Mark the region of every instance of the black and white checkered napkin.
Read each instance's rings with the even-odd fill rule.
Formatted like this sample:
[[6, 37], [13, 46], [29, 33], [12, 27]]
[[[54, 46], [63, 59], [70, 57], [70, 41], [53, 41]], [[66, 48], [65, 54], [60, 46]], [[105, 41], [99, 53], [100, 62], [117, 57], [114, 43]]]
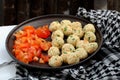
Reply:
[[41, 71], [37, 72], [31, 72], [25, 69], [20, 66], [17, 66], [17, 73], [16, 71], [17, 76], [22, 77], [28, 77], [25, 79], [32, 80], [120, 80], [120, 13], [116, 11], [106, 10], [93, 10], [87, 11], [87, 10], [83, 8], [79, 8], [78, 11], [77, 16], [79, 17], [83, 17], [88, 19], [92, 22], [96, 24], [100, 29], [102, 31], [103, 37], [103, 43], [102, 47], [98, 53], [97, 52], [96, 58], [93, 58], [89, 60], [86, 64], [87, 65], [80, 66], [77, 68], [69, 69], [65, 69], [61, 71], [57, 72], [45, 72]]

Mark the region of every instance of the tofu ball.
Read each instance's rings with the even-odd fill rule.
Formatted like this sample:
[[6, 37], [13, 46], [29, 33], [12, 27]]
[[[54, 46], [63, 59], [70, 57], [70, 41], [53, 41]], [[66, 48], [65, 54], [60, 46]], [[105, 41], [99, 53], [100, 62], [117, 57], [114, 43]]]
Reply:
[[96, 36], [93, 32], [89, 31], [87, 32], [86, 32], [84, 36], [84, 40], [88, 40], [90, 42], [95, 42], [96, 40]]
[[79, 36], [77, 37], [82, 38], [84, 36], [84, 32], [83, 32], [82, 28], [77, 28], [73, 30], [73, 34]]
[[70, 64], [75, 64], [79, 62], [79, 59], [75, 53], [71, 53], [67, 55], [67, 63]]
[[55, 37], [61, 37], [63, 40], [64, 36], [64, 35], [62, 31], [61, 30], [57, 30], [53, 32], [51, 36], [52, 41]]
[[76, 47], [77, 48], [84, 48], [86, 44], [87, 45], [89, 42], [86, 40], [79, 40], [78, 42], [77, 40]]
[[83, 48], [77, 48], [74, 53], [75, 53], [80, 60], [83, 59], [84, 59], [89, 56], [88, 55], [87, 51]]
[[95, 28], [93, 24], [88, 24], [84, 26], [83, 31], [86, 32], [90, 31], [94, 33], [95, 33]]
[[80, 22], [76, 21], [77, 22], [72, 22], [71, 25], [72, 29], [75, 30], [79, 28], [83, 29], [82, 28], [82, 24]]
[[85, 50], [90, 54], [91, 54], [96, 51], [98, 47], [98, 43], [96, 42], [92, 42], [90, 43], [85, 46]]
[[55, 31], [60, 28], [61, 24], [57, 21], [54, 21], [50, 24], [49, 29], [51, 32]]
[[60, 22], [61, 24], [62, 25], [70, 26], [71, 25], [71, 21], [69, 20], [63, 20]]
[[60, 55], [60, 49], [59, 51], [58, 47], [55, 47], [54, 46], [50, 47], [50, 49], [48, 50], [48, 54], [50, 57], [53, 56]]
[[70, 26], [62, 25], [61, 28], [62, 32], [63, 30], [64, 35], [68, 36], [72, 34], [73, 32], [72, 28]]
[[62, 65], [63, 61], [62, 57], [60, 56], [52, 56], [49, 60], [48, 64], [53, 67], [60, 67]]
[[68, 54], [72, 53], [70, 52], [64, 52], [66, 53], [62, 53], [61, 56], [63, 58], [63, 62], [66, 63], [67, 63], [67, 58]]
[[64, 40], [60, 37], [55, 37], [52, 41], [52, 46], [58, 47], [60, 49], [64, 43]]
[[80, 40], [78, 36], [74, 35], [69, 35], [67, 39], [67, 43], [69, 43], [73, 45], [74, 47], [76, 44], [76, 42]]
[[75, 49], [73, 45], [68, 43], [65, 43], [62, 47], [62, 54], [66, 54], [66, 52], [71, 52], [75, 51]]

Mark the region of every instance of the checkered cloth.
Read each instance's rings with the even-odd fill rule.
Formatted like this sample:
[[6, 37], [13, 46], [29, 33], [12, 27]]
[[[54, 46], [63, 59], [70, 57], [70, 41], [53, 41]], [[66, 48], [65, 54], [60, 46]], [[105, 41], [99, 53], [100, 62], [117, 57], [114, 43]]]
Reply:
[[100, 50], [96, 55], [96, 57], [91, 59], [85, 64], [76, 68], [66, 69], [63, 70], [58, 72], [45, 72], [41, 71], [37, 72], [34, 71], [32, 72], [25, 69], [20, 66], [17, 66], [17, 73], [16, 71], [17, 76], [22, 77], [27, 77], [28, 80], [120, 80], [120, 13], [116, 11], [106, 10], [92, 10], [88, 11], [85, 9], [80, 7], [78, 10], [77, 16], [80, 17], [86, 18], [88, 19], [92, 22], [96, 24], [100, 29], [103, 35], [103, 44]]

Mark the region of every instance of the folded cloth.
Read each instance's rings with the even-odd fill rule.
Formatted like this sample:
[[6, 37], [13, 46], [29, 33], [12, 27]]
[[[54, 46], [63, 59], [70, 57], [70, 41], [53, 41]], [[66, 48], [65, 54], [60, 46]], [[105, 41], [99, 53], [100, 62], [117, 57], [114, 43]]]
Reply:
[[97, 25], [100, 29], [103, 35], [103, 44], [100, 50], [96, 55], [96, 58], [94, 58], [90, 59], [87, 63], [76, 68], [65, 69], [61, 71], [55, 72], [49, 72], [37, 71], [32, 71], [32, 72], [18, 65], [17, 67], [16, 65], [17, 70], [16, 75], [20, 77], [27, 77], [28, 80], [120, 80], [120, 13], [116, 11], [106, 10], [93, 10], [87, 11], [86, 9], [79, 7], [77, 15], [79, 17], [87, 18], [88, 19], [92, 22]]

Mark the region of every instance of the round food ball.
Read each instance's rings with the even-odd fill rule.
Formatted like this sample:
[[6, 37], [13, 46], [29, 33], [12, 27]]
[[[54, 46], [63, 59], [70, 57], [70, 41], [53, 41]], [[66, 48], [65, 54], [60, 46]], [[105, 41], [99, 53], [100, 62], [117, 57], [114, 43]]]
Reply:
[[73, 45], [68, 43], [65, 43], [62, 47], [62, 54], [66, 54], [67, 52], [71, 52], [75, 51], [75, 49]]
[[63, 62], [66, 63], [67, 63], [67, 58], [68, 54], [72, 53], [71, 52], [67, 52], [62, 54], [61, 55], [62, 59], [63, 57]]
[[79, 59], [86, 59], [84, 58], [88, 57], [88, 55], [87, 51], [83, 48], [77, 48], [74, 53], [76, 54]]
[[96, 40], [96, 36], [93, 32], [89, 31], [87, 32], [86, 32], [84, 36], [84, 40], [88, 40], [90, 42], [95, 42]]
[[79, 37], [80, 38], [82, 38], [84, 35], [84, 33], [82, 29], [80, 28], [75, 29], [73, 30], [73, 34]]
[[60, 55], [60, 49], [59, 51], [58, 47], [55, 47], [54, 46], [50, 47], [50, 49], [48, 50], [48, 54], [50, 57], [53, 56]]
[[95, 28], [93, 24], [89, 24], [85, 25], [83, 29], [85, 33], [86, 32], [90, 31], [94, 33], [95, 33]]
[[74, 47], [76, 44], [76, 42], [80, 40], [78, 36], [74, 35], [70, 35], [69, 37], [68, 35], [67, 42], [68, 43], [69, 43], [73, 45]]
[[54, 21], [50, 24], [49, 29], [51, 32], [55, 31], [60, 28], [61, 24], [57, 21]]
[[77, 48], [84, 48], [86, 44], [87, 45], [89, 42], [86, 40], [79, 40], [78, 42], [77, 40], [76, 47]]
[[75, 53], [71, 53], [67, 55], [67, 63], [70, 64], [75, 64], [79, 62], [79, 59]]
[[60, 37], [55, 37], [52, 41], [52, 46], [56, 46], [55, 47], [61, 48], [64, 43], [64, 40]]
[[83, 29], [82, 28], [82, 26], [80, 22], [76, 21], [77, 22], [72, 22], [71, 25], [72, 29], [75, 30], [79, 28]]
[[91, 54], [96, 51], [96, 50], [98, 47], [98, 46], [97, 42], [92, 42], [90, 43], [85, 46], [85, 50], [90, 54]]
[[62, 57], [60, 56], [52, 56], [49, 60], [48, 64], [53, 67], [60, 67], [62, 65], [63, 61]]
[[62, 20], [61, 22], [61, 26], [62, 25], [70, 26], [71, 25], [71, 21], [69, 20]]
[[62, 31], [61, 30], [57, 30], [53, 32], [51, 36], [51, 39], [54, 39], [56, 37], [61, 37], [63, 40], [64, 36], [64, 35]]
[[68, 36], [73, 33], [73, 31], [71, 27], [70, 26], [62, 25], [61, 28], [64, 34], [64, 35]]

